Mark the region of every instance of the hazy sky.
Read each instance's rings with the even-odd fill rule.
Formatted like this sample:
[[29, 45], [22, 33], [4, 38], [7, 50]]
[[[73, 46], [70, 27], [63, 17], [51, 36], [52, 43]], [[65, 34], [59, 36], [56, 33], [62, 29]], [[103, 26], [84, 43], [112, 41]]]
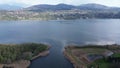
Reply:
[[68, 4], [77, 5], [89, 3], [96, 3], [105, 5], [110, 6], [115, 6], [120, 7], [120, 0], [0, 0], [0, 4], [13, 4], [13, 5], [18, 3], [22, 4], [26, 4], [30, 6], [30, 5], [41, 4], [54, 4], [63, 3]]

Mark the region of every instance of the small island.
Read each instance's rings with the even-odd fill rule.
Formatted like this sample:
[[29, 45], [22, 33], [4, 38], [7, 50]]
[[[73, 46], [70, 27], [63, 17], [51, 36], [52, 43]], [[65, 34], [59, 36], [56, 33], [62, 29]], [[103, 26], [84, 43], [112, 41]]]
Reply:
[[28, 68], [30, 64], [30, 61], [35, 59], [41, 56], [47, 56], [49, 53], [48, 48], [49, 50], [50, 46], [44, 44], [32, 43], [24, 43], [22, 44], [0, 44], [0, 68]]
[[120, 66], [120, 45], [114, 44], [110, 45], [92, 45], [76, 46], [71, 45], [73, 46], [66, 46], [64, 52], [65, 57], [73, 64], [74, 68], [119, 68]]

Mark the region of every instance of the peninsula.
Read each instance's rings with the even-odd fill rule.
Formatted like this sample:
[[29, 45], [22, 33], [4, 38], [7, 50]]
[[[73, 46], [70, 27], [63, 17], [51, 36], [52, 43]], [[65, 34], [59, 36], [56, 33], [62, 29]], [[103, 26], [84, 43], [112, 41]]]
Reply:
[[49, 50], [50, 46], [44, 44], [30, 43], [25, 43], [23, 44], [0, 44], [0, 68], [28, 68], [30, 64], [30, 61], [35, 59], [41, 56], [45, 56], [49, 54], [48, 48]]
[[103, 45], [105, 46], [97, 45], [93, 45], [77, 46], [69, 46], [65, 47], [64, 54], [67, 59], [68, 57], [68, 60], [70, 60], [74, 67], [75, 68], [119, 68], [120, 66], [120, 45], [114, 44], [112, 45]]

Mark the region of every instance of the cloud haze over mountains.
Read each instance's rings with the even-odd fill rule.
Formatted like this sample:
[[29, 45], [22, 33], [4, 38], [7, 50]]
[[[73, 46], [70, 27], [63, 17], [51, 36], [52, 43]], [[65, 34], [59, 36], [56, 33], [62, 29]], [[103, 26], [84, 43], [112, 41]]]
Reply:
[[120, 0], [0, 0], [0, 4], [3, 4], [16, 5], [18, 4], [25, 7], [28, 6], [39, 4], [55, 4], [53, 5], [57, 4], [62, 3], [74, 5], [78, 5], [90, 3], [96, 3], [105, 5], [110, 6], [120, 7]]

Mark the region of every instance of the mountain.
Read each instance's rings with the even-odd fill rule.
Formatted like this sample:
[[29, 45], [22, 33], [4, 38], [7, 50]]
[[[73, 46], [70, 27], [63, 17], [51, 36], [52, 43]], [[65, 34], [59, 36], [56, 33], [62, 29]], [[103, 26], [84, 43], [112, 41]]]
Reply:
[[103, 10], [111, 8], [110, 7], [98, 4], [92, 3], [88, 3], [90, 4], [85, 4], [78, 6], [79, 9], [88, 10]]
[[87, 4], [84, 4], [76, 7], [81, 10], [102, 10], [115, 11], [120, 11], [120, 7], [111, 7], [99, 4], [91, 3]]
[[54, 5], [44, 4], [34, 5], [23, 9], [23, 7], [27, 6], [27, 5], [19, 3], [16, 3], [12, 5], [6, 4], [0, 4], [0, 10], [15, 10], [20, 9], [34, 11], [43, 11], [41, 12], [48, 11], [54, 11], [67, 10], [71, 10], [75, 9], [80, 10], [103, 10], [114, 11], [112, 10], [116, 11], [120, 11], [120, 8], [118, 7], [109, 7], [104, 5], [93, 3], [84, 4], [77, 6], [65, 4], [60, 4]]
[[15, 10], [23, 8], [24, 7], [12, 5], [4, 4], [0, 4], [0, 10]]
[[35, 5], [24, 9], [29, 10], [34, 10], [38, 11], [36, 10], [41, 11], [52, 11], [65, 10], [72, 10], [70, 9], [75, 8], [75, 6], [64, 4], [52, 5], [45, 4], [41, 4], [39, 5]]
[[65, 4], [51, 5], [45, 4], [35, 5], [24, 9], [26, 10], [39, 11], [53, 11], [66, 10], [78, 9], [79, 10], [119, 10], [120, 12], [120, 8], [116, 7], [110, 7], [102, 5], [101, 4], [89, 3], [90, 4], [85, 4], [78, 6], [71, 5]]

